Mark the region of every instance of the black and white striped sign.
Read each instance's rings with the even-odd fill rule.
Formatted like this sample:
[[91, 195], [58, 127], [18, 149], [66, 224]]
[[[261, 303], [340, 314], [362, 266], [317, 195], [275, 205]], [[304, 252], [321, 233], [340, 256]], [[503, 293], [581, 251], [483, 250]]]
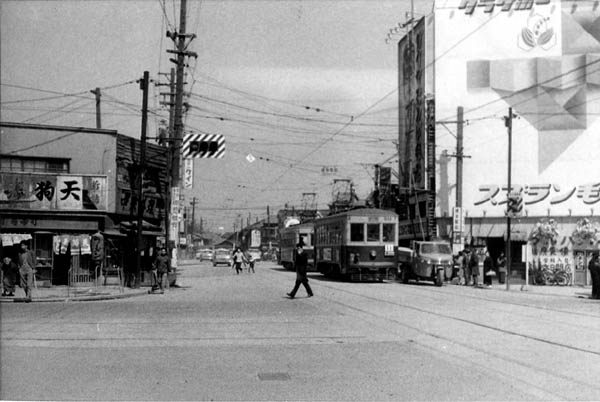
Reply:
[[225, 152], [225, 140], [223, 135], [213, 134], [187, 134], [184, 138], [182, 150], [182, 154], [184, 158], [222, 158]]

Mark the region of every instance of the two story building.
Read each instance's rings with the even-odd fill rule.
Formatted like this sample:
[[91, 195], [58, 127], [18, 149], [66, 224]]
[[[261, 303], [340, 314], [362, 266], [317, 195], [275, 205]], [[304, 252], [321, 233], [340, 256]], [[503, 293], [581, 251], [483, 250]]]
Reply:
[[[121, 134], [113, 130], [0, 122], [0, 232], [2, 244], [1, 253], [15, 258], [20, 240], [28, 240], [36, 257], [36, 277], [38, 286], [65, 285], [78, 280], [95, 280], [100, 274], [99, 269], [115, 266], [123, 269], [126, 284], [130, 284], [136, 271], [137, 233], [137, 176], [140, 171], [141, 141]], [[143, 178], [143, 229], [144, 247], [141, 251], [143, 264], [142, 271], [149, 266], [164, 233], [168, 181], [167, 170], [167, 148], [151, 144], [146, 144], [146, 161]], [[102, 246], [102, 260], [98, 261], [92, 248]], [[144, 275], [141, 282], [148, 281], [148, 275]]]

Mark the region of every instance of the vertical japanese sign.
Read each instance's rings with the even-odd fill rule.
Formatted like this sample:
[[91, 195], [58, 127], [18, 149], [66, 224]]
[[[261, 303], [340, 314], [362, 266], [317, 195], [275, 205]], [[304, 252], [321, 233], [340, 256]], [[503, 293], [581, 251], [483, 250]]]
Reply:
[[170, 223], [169, 232], [169, 237], [171, 241], [175, 242], [177, 246], [179, 243], [178, 237], [179, 233], [178, 229], [179, 225], [179, 215], [180, 193], [178, 187], [172, 187], [171, 190]]
[[189, 158], [185, 158], [184, 161], [184, 188], [187, 189], [192, 189], [193, 187], [193, 159]]
[[464, 223], [463, 209], [460, 207], [453, 207], [453, 244], [462, 244], [462, 237], [463, 233]]

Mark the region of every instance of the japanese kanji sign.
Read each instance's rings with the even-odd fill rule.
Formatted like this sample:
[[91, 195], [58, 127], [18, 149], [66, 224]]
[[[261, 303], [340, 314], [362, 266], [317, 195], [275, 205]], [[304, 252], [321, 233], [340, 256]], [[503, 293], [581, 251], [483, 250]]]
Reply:
[[35, 209], [84, 210], [88, 209], [97, 210], [107, 210], [107, 181], [106, 176], [61, 175], [8, 173], [0, 175], [0, 201], [5, 209]]

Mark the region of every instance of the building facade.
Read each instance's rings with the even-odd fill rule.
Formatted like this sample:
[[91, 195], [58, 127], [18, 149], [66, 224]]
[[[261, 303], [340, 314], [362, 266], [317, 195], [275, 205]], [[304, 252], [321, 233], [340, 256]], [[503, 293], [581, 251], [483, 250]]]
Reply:
[[[421, 19], [399, 45], [399, 94], [409, 101], [400, 104], [400, 143], [404, 144], [400, 173], [404, 172], [404, 184], [416, 199], [409, 203], [430, 228], [423, 231], [428, 237], [439, 236], [452, 240], [457, 245], [467, 244], [488, 248], [494, 258], [505, 249], [507, 236], [507, 204], [509, 191], [522, 201], [521, 211], [511, 219], [511, 253], [514, 266], [532, 272], [543, 268], [568, 278], [568, 284], [590, 284], [587, 262], [591, 252], [598, 249], [600, 214], [600, 33], [600, 9], [591, 2], [548, 0], [504, 2], [445, 0], [436, 1], [432, 15]], [[511, 152], [509, 157], [509, 129], [511, 134]], [[419, 210], [417, 202], [426, 202]]]
[[[2, 240], [2, 254], [16, 257], [19, 240], [29, 240], [37, 260], [36, 277], [38, 286], [62, 285], [97, 280], [103, 268], [120, 267], [129, 285], [136, 270], [137, 230], [137, 178], [140, 160], [140, 141], [109, 130], [1, 122], [0, 127], [0, 232]], [[164, 236], [165, 193], [167, 187], [166, 148], [147, 144], [147, 159], [143, 179], [143, 229], [144, 250], [140, 250], [144, 268], [149, 267], [159, 239]], [[93, 253], [100, 243], [102, 259]], [[143, 275], [142, 282], [147, 281], [147, 275]]]

